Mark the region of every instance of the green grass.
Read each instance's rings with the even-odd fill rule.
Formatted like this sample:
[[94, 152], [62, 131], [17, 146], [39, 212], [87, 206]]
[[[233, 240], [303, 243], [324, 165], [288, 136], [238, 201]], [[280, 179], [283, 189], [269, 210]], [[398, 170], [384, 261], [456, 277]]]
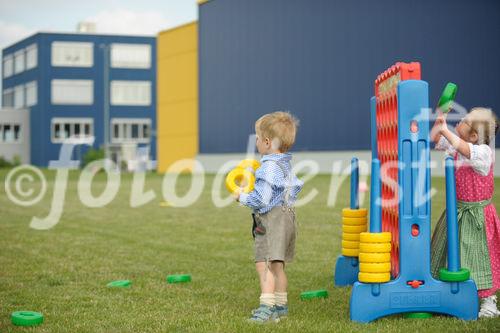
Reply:
[[[290, 317], [277, 325], [255, 326], [245, 323], [252, 309], [257, 306], [259, 293], [257, 276], [254, 270], [249, 209], [233, 204], [225, 208], [215, 208], [211, 198], [213, 176], [208, 176], [200, 200], [188, 208], [159, 207], [163, 176], [151, 174], [147, 177], [146, 188], [156, 191], [157, 198], [141, 208], [129, 208], [132, 176], [123, 175], [119, 194], [107, 207], [89, 209], [79, 202], [77, 191], [78, 173], [71, 173], [63, 216], [57, 226], [47, 231], [39, 231], [28, 228], [32, 216], [46, 217], [50, 208], [54, 173], [46, 171], [49, 182], [47, 196], [33, 207], [18, 207], [9, 201], [2, 185], [0, 192], [0, 332], [201, 332], [325, 332], [375, 332], [414, 332], [499, 331], [500, 318], [467, 322], [443, 316], [422, 320], [410, 320], [397, 316], [387, 317], [365, 325], [349, 321], [349, 304], [350, 288], [334, 288], [332, 281], [332, 270], [340, 249], [341, 227], [340, 208], [348, 206], [347, 183], [343, 187], [335, 208], [326, 205], [331, 176], [319, 175], [305, 185], [304, 194], [316, 187], [320, 194], [310, 203], [297, 209], [299, 228], [296, 261], [288, 266]], [[19, 310], [41, 311], [45, 316], [45, 323], [35, 328], [17, 328], [10, 323], [10, 313]], [[443, 180], [436, 178], [432, 183], [439, 191], [433, 200], [433, 222], [444, 207]], [[327, 300], [299, 301], [300, 291], [325, 288], [330, 292]], [[174, 273], [191, 273], [194, 280], [188, 284], [170, 285], [165, 282], [166, 275]], [[108, 289], [105, 284], [116, 279], [132, 279], [133, 285], [128, 289]], [[95, 179], [93, 191], [96, 195], [103, 189], [106, 177], [100, 173]], [[179, 193], [185, 192], [190, 183], [190, 177], [181, 176], [178, 181]], [[4, 184], [7, 171], [1, 169], [0, 178]], [[500, 197], [497, 193], [493, 201], [499, 204]], [[500, 187], [500, 178], [495, 184]]]

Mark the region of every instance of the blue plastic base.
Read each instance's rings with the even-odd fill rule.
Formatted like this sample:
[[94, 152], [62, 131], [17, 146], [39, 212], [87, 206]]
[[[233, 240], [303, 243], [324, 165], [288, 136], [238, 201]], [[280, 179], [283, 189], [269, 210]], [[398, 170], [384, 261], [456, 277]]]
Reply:
[[334, 274], [334, 282], [335, 286], [350, 286], [354, 284], [354, 282], [358, 281], [359, 265], [358, 257], [348, 257], [341, 255], [337, 259]]
[[425, 312], [445, 314], [465, 320], [476, 320], [478, 315], [478, 299], [476, 286], [473, 280], [468, 280], [464, 282], [444, 282], [433, 279], [428, 279], [425, 284], [415, 289], [399, 278], [391, 282], [378, 284], [355, 283], [352, 290], [350, 308], [350, 319], [357, 322], [367, 323], [381, 317], [395, 314], [413, 312]]

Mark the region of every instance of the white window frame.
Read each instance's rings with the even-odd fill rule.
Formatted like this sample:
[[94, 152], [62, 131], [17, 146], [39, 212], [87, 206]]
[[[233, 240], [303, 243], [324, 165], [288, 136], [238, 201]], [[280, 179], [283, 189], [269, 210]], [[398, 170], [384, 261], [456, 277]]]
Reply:
[[[111, 49], [110, 56], [111, 60], [110, 62], [112, 68], [122, 68], [145, 69], [150, 69], [152, 61], [152, 48], [150, 44], [135, 44], [115, 43], [111, 43]], [[146, 60], [134, 59], [134, 55], [137, 58], [144, 56]], [[143, 54], [137, 54], [139, 53], [145, 53]]]
[[[110, 127], [111, 139], [111, 143], [130, 143], [147, 144], [151, 142], [151, 130], [152, 120], [149, 118], [111, 118]], [[138, 125], [138, 138], [132, 138], [132, 125]], [[144, 125], [148, 125], [148, 136], [144, 136]], [[119, 126], [118, 136], [115, 136], [115, 132], [114, 130], [115, 124]]]
[[[36, 105], [38, 101], [37, 98], [38, 97], [37, 90], [37, 81], [32, 81], [25, 84], [25, 104], [28, 108], [29, 107]], [[32, 92], [31, 90], [32, 95], [31, 97], [29, 93], [30, 91], [29, 89], [33, 89]], [[29, 98], [32, 97], [32, 99]]]
[[[51, 65], [54, 67], [93, 67], [94, 63], [94, 44], [90, 42], [81, 42], [59, 41], [54, 41], [51, 45]], [[83, 58], [78, 61], [75, 59], [71, 59], [68, 57], [76, 57], [81, 55], [64, 54], [65, 47], [67, 52], [69, 48], [73, 48], [73, 53], [79, 53], [76, 50], [80, 49], [80, 52], [87, 53], [88, 59]], [[62, 54], [58, 54], [58, 52], [62, 52]], [[64, 55], [64, 58], [61, 57]]]
[[[94, 136], [94, 122], [93, 118], [89, 117], [82, 118], [72, 117], [55, 117], [51, 119], [51, 143], [63, 143], [66, 139], [73, 138], [80, 138], [78, 139], [86, 138], [90, 138]], [[56, 138], [55, 131], [56, 124], [63, 128], [65, 125], [69, 125], [69, 132], [68, 137], [61, 138], [63, 137]], [[89, 129], [90, 131], [89, 135], [83, 134], [77, 136], [74, 134], [75, 130], [75, 124], [80, 124], [80, 134], [84, 128], [86, 124], [90, 125]]]
[[24, 85], [21, 84], [14, 87], [14, 105], [13, 107], [17, 109], [24, 108], [26, 105], [25, 93], [25, 89]]
[[[22, 124], [15, 122], [7, 122], [3, 123], [0, 123], [0, 144], [19, 144], [23, 142], [23, 133]], [[19, 133], [17, 139], [14, 136], [12, 141], [10, 141], [4, 140], [4, 131], [6, 126], [10, 126], [12, 131], [14, 130], [14, 126], [19, 126]]]
[[38, 63], [38, 50], [36, 42], [35, 44], [32, 44], [27, 47], [26, 48], [26, 70], [32, 69], [37, 67]]
[[[150, 106], [152, 97], [152, 85], [151, 81], [127, 80], [112, 80], [110, 84], [111, 86], [110, 90], [111, 92], [111, 105], [122, 106]], [[143, 100], [137, 99], [133, 101], [134, 92], [131, 90], [136, 89], [147, 89]], [[136, 91], [136, 97], [140, 92], [141, 91]]]
[[14, 74], [17, 74], [22, 72], [25, 71], [26, 67], [26, 60], [25, 53], [25, 49], [23, 49], [16, 51], [14, 54]]
[[[62, 79], [53, 79], [51, 82], [51, 104], [56, 105], [92, 105], [94, 102], [94, 80], [84, 80]], [[76, 94], [76, 96], [82, 97], [86, 97], [79, 100], [71, 99], [69, 94], [63, 92], [57, 89], [66, 89], [71, 88], [72, 84], [74, 88], [88, 89], [90, 90], [85, 92], [89, 96], [84, 96], [82, 92]]]
[[2, 68], [3, 77], [6, 78], [11, 76], [14, 75], [14, 58], [12, 54], [8, 54], [10, 55], [6, 55], [3, 59], [3, 70]]
[[[14, 102], [15, 96], [14, 89], [12, 88], [7, 88], [3, 90], [2, 101], [2, 103], [3, 107], [7, 107], [12, 108], [14, 107]], [[8, 94], [11, 94], [12, 96], [11, 104], [9, 105], [5, 104], [5, 102], [6, 98], [4, 97]]]

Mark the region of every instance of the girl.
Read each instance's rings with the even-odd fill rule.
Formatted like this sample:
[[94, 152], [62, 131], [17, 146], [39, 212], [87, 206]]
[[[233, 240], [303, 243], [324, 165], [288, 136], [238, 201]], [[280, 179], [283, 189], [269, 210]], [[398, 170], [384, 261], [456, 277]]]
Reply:
[[[476, 283], [481, 303], [479, 317], [495, 317], [500, 315], [496, 305], [496, 291], [500, 289], [500, 221], [494, 206], [491, 202], [494, 189], [494, 182], [493, 169], [494, 162], [493, 149], [488, 145], [494, 143], [498, 128], [498, 121], [491, 110], [484, 108], [474, 108], [456, 127], [456, 135], [448, 129], [445, 117], [440, 113], [431, 132], [431, 139], [436, 143], [436, 150], [444, 150], [451, 156], [455, 157], [455, 176], [457, 195], [457, 210], [459, 230], [461, 265], [471, 270], [471, 277]], [[444, 212], [437, 224], [431, 241], [431, 270], [434, 277], [438, 276], [439, 269], [445, 266], [446, 260], [446, 225]]]

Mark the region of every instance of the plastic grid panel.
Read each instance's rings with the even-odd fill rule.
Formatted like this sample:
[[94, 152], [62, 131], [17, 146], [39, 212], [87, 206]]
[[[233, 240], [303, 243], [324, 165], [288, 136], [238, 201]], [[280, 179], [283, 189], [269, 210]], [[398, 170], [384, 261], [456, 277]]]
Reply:
[[398, 62], [379, 75], [375, 81], [376, 111], [377, 135], [377, 151], [381, 166], [381, 175], [382, 183], [381, 187], [382, 207], [382, 230], [392, 233], [391, 266], [391, 273], [394, 279], [399, 275], [399, 222], [398, 177], [398, 163], [399, 159], [398, 150], [398, 103], [397, 88], [400, 81], [409, 80], [420, 80], [421, 76], [420, 64], [418, 62], [408, 63]]

